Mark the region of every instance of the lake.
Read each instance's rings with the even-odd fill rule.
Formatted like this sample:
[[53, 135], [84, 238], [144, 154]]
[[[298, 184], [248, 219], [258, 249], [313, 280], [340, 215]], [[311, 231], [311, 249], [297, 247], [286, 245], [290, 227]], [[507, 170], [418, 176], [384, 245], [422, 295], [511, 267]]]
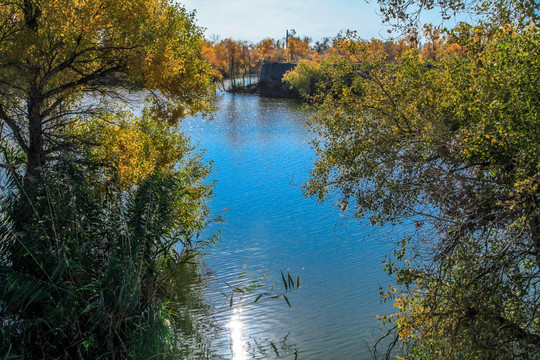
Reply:
[[[224, 216], [225, 222], [212, 227], [221, 231], [221, 242], [204, 257], [204, 268], [208, 270], [204, 284], [195, 285], [210, 305], [213, 323], [222, 330], [210, 342], [206, 357], [229, 359], [371, 359], [369, 345], [380, 333], [376, 315], [391, 312], [391, 304], [380, 304], [379, 288], [388, 286], [393, 280], [383, 272], [382, 259], [393, 247], [393, 242], [402, 236], [407, 227], [380, 227], [370, 225], [369, 221], [353, 219], [352, 214], [341, 212], [332, 199], [322, 204], [311, 198], [304, 197], [300, 186], [306, 180], [314, 158], [314, 150], [309, 146], [313, 136], [305, 125], [309, 115], [296, 100], [266, 99], [248, 95], [222, 94], [214, 120], [208, 122], [199, 118], [186, 119], [181, 126], [195, 144], [205, 149], [204, 158], [214, 163], [212, 178], [217, 180], [211, 206], [213, 213]], [[253, 304], [254, 295], [241, 297], [240, 293], [234, 293], [234, 310], [230, 309], [230, 286], [259, 278], [267, 271], [267, 287], [277, 280], [279, 289], [282, 269], [288, 270], [293, 277], [300, 276], [301, 287], [287, 295], [293, 307], [288, 307], [283, 299], [269, 299]]]

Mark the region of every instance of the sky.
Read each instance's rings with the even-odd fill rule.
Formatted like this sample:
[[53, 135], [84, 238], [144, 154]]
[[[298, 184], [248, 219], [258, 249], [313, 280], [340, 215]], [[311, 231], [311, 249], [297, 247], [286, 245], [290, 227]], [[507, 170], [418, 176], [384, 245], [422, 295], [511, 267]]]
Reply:
[[287, 29], [295, 29], [297, 37], [309, 36], [315, 41], [327, 37], [334, 37], [341, 30], [356, 30], [359, 36], [365, 39], [377, 38], [386, 40], [389, 36], [387, 32], [389, 27], [382, 24], [382, 18], [378, 12], [378, 7], [375, 0], [368, 3], [362, 0], [216, 0], [179, 0], [187, 10], [196, 10], [196, 17], [199, 26], [206, 28], [205, 35], [208, 39], [215, 34], [221, 39], [229, 37], [239, 40], [247, 40], [255, 42], [267, 37], [278, 39], [284, 38]]

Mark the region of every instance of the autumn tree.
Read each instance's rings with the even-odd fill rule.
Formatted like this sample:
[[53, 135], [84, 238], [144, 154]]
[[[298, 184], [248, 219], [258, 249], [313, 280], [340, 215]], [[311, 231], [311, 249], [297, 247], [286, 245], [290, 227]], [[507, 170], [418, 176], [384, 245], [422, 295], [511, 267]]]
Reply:
[[245, 81], [246, 76], [250, 77], [253, 71], [257, 72], [256, 63], [256, 54], [254, 46], [251, 42], [247, 41], [241, 41], [240, 44], [241, 48], [240, 55], [241, 59], [242, 77], [242, 85], [245, 89], [246, 84]]
[[309, 57], [311, 54], [311, 50], [309, 44], [312, 40], [308, 37], [301, 38], [294, 36], [290, 36], [287, 45], [287, 54], [289, 61], [297, 61], [300, 59]]
[[219, 59], [215, 45], [213, 42], [205, 40], [202, 46], [202, 55], [205, 61], [210, 64], [214, 71], [213, 73], [214, 81], [222, 81], [224, 75], [220, 71], [220, 63], [221, 59]]
[[217, 59], [218, 69], [226, 78], [230, 79], [234, 87], [236, 77], [239, 75], [241, 67], [241, 46], [239, 42], [230, 38], [227, 38], [214, 45], [215, 52]]
[[257, 56], [260, 61], [271, 60], [274, 56], [277, 49], [276, 43], [275, 43], [274, 39], [269, 38], [265, 38], [257, 43], [255, 46]]
[[[378, 39], [374, 39], [367, 41], [349, 36], [338, 36], [333, 39], [330, 47], [320, 56], [314, 56], [310, 59], [300, 59], [297, 66], [296, 70], [288, 72], [284, 78], [294, 86], [306, 100], [313, 102], [320, 102], [324, 97], [325, 93], [331, 89], [330, 83], [333, 81], [332, 70], [336, 64], [346, 58], [353, 63], [359, 63], [369, 58], [374, 56], [386, 62], [393, 62], [399, 54], [412, 46], [404, 40], [397, 42], [389, 40], [384, 42]], [[362, 49], [362, 51], [350, 51], [353, 49]]]
[[[212, 109], [212, 70], [202, 57], [202, 32], [195, 24], [193, 16], [180, 6], [168, 0], [137, 0], [113, 1], [22, 0], [0, 2], [0, 135], [2, 196], [0, 202], [0, 357], [31, 359], [161, 358], [178, 356], [178, 348], [190, 334], [173, 335], [175, 316], [171, 307], [177, 297], [166, 291], [173, 272], [179, 274], [188, 252], [199, 247], [198, 237], [208, 220], [209, 212], [206, 201], [212, 189], [202, 181], [210, 171], [175, 125], [184, 116]], [[121, 107], [131, 90], [147, 96], [147, 108], [136, 115]]]
[[331, 48], [331, 38], [327, 37], [326, 37], [319, 41], [316, 41], [313, 48], [319, 55], [325, 54], [324, 53]]
[[421, 54], [425, 57], [434, 60], [440, 55], [441, 51], [441, 47], [443, 44], [443, 40], [441, 36], [441, 32], [438, 28], [428, 24], [424, 26], [423, 33], [424, 43], [421, 50]]
[[[65, 137], [62, 130], [76, 116], [88, 116], [97, 106], [97, 98], [90, 100], [90, 94], [119, 95], [121, 88], [149, 89], [160, 93], [152, 98], [154, 113], [172, 123], [185, 116], [208, 108], [210, 70], [202, 59], [200, 43], [202, 34], [194, 24], [193, 17], [181, 7], [166, 0], [144, 1], [65, 1], [61, 0], [49, 1], [20, 0], [1, 2], [2, 24], [0, 31], [0, 115], [4, 154], [17, 153], [23, 158], [25, 183], [40, 175], [40, 170], [46, 161], [62, 150], [69, 149], [73, 140]], [[4, 157], [3, 167], [18, 167], [14, 157]]]
[[220, 75], [218, 78], [224, 91], [226, 89], [223, 78], [231, 79], [233, 90], [236, 86], [236, 79], [242, 77], [242, 86], [246, 88], [246, 77], [250, 77], [253, 74], [259, 74], [263, 61], [277, 61], [278, 55], [282, 52], [278, 48], [276, 42], [272, 39], [268, 38], [263, 40], [256, 44], [247, 41], [235, 40], [228, 38], [214, 44], [208, 43], [205, 47], [205, 59], [211, 63], [213, 67]]
[[[388, 61], [383, 49], [352, 38], [343, 40], [325, 74], [329, 80], [321, 82], [313, 103], [319, 110], [312, 123], [319, 136], [315, 143], [318, 157], [305, 188], [307, 194], [323, 199], [329, 194], [340, 194], [342, 203], [348, 203], [357, 217], [367, 217], [374, 224], [411, 222], [417, 230], [415, 235], [403, 240], [386, 262], [386, 270], [396, 277], [399, 286], [382, 294], [396, 304], [397, 314], [381, 317], [386, 323], [395, 325], [391, 334], [402, 347], [401, 359], [538, 359], [540, 344], [540, 250], [538, 198], [538, 116], [540, 105], [536, 97], [539, 35], [535, 5], [527, 2], [495, 1], [479, 4], [481, 21], [474, 25], [461, 24], [449, 32], [433, 33], [433, 47], [422, 50], [411, 46], [393, 61]], [[388, 16], [403, 20], [406, 15], [415, 16], [401, 7], [410, 4], [381, 1]], [[439, 4], [452, 11], [462, 9], [463, 2], [418, 2], [419, 8]], [[301, 67], [288, 81], [300, 87], [310, 75], [308, 69]]]

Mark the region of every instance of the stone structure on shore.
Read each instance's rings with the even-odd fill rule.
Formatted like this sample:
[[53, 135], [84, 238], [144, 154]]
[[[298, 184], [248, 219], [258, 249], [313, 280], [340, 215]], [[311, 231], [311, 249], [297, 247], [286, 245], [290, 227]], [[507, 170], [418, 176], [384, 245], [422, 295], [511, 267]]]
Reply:
[[262, 65], [258, 86], [259, 95], [265, 97], [288, 98], [301, 98], [296, 90], [290, 89], [290, 85], [282, 80], [283, 77], [286, 72], [295, 68], [297, 64], [293, 63], [264, 62]]

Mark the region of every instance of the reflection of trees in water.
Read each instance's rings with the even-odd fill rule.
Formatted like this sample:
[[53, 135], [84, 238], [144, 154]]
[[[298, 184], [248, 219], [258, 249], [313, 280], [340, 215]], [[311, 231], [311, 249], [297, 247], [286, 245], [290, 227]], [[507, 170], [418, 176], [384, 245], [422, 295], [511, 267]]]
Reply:
[[226, 132], [229, 142], [234, 145], [238, 144], [240, 141], [239, 136], [238, 121], [239, 109], [237, 104], [235, 94], [227, 97], [228, 98], [222, 111], [224, 115], [227, 126]]
[[289, 132], [299, 136], [298, 142], [304, 143], [308, 133], [306, 122], [308, 116], [303, 107], [301, 102], [290, 99], [276, 99], [262, 98], [252, 95], [225, 94], [221, 100], [222, 107], [218, 115], [222, 120], [226, 126], [226, 134], [229, 144], [235, 146], [246, 142], [246, 137], [252, 135], [252, 131], [245, 131], [251, 126], [255, 126], [257, 138], [265, 145], [272, 144], [280, 134], [276, 129], [280, 126], [286, 125], [291, 128]]
[[194, 257], [186, 254], [182, 260], [182, 265], [171, 274], [168, 289], [171, 295], [170, 308], [175, 315], [175, 320], [171, 325], [172, 330], [183, 358], [192, 359], [220, 359], [212, 346], [212, 342], [221, 335], [221, 330], [211, 315], [211, 307], [205, 301], [204, 297], [209, 281], [209, 272], [199, 255]]
[[[205, 300], [210, 288], [210, 283], [214, 276], [204, 263], [200, 256], [192, 257], [185, 255], [181, 265], [170, 276], [168, 289], [171, 295], [170, 309], [175, 315], [175, 320], [171, 325], [172, 331], [177, 340], [177, 345], [180, 349], [182, 358], [197, 360], [218, 359], [236, 359], [232, 353], [224, 354], [228, 348], [232, 349], [232, 340], [229, 333], [231, 329], [226, 324], [219, 324], [215, 317], [216, 309]], [[297, 350], [294, 345], [288, 343], [289, 333], [282, 338], [276, 339], [265, 337], [251, 337], [242, 332], [242, 339], [233, 339], [236, 341], [241, 340], [244, 354], [249, 355], [249, 359], [271, 359], [297, 357]], [[235, 305], [232, 309], [218, 310], [218, 314], [225, 311], [233, 314]], [[266, 306], [263, 304], [252, 304], [252, 306]], [[246, 304], [239, 303], [238, 307]], [[224, 294], [226, 298], [229, 294]]]

